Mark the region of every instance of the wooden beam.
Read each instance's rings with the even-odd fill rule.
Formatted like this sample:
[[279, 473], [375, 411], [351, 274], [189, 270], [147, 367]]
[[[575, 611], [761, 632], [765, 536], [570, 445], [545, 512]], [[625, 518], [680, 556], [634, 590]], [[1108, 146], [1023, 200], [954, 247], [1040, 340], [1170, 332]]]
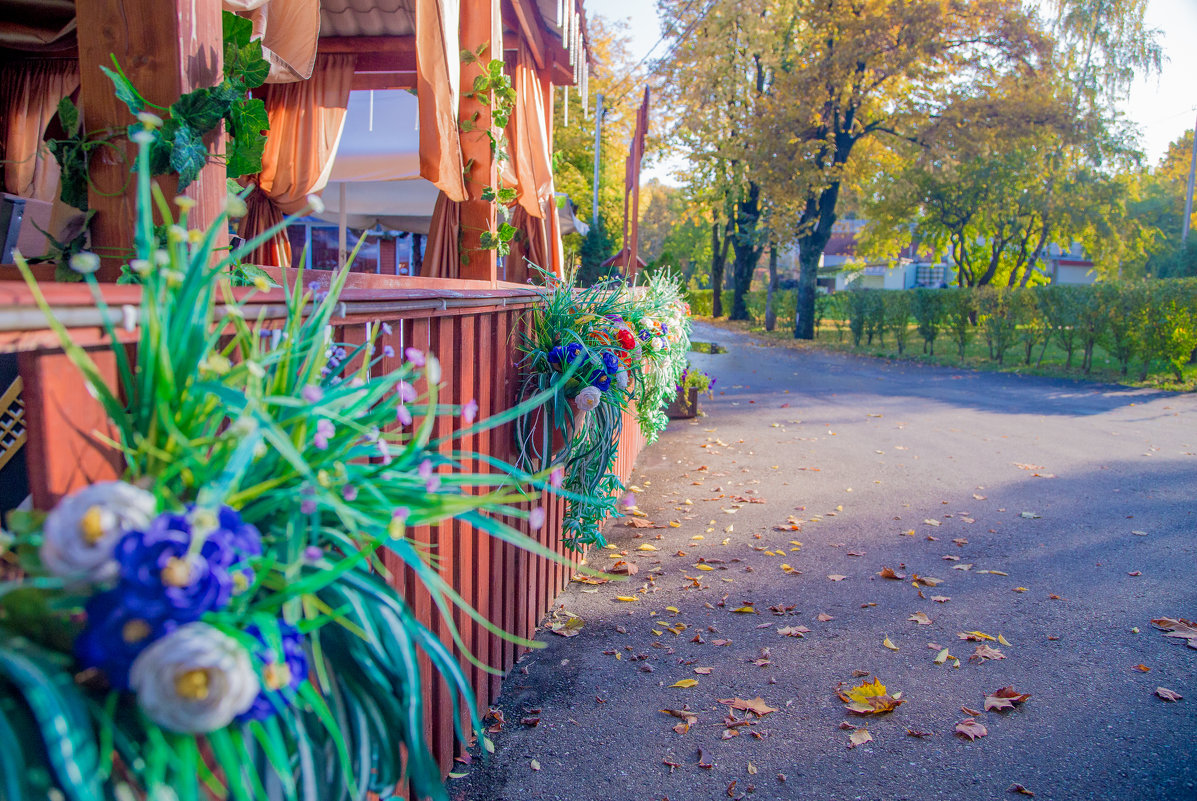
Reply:
[[510, 8], [523, 35], [523, 40], [528, 47], [538, 70], [543, 70], [546, 64], [545, 53], [546, 49], [543, 32], [543, 21], [536, 5], [528, 0], [505, 0], [504, 16], [508, 16], [506, 9]]
[[395, 37], [375, 36], [366, 37], [320, 37], [318, 51], [325, 54], [352, 54], [356, 55], [355, 72], [416, 72], [416, 48], [414, 36]]
[[[98, 68], [112, 66], [111, 55], [115, 57], [135, 87], [151, 102], [167, 107], [188, 91], [217, 84], [223, 72], [221, 0], [78, 0], [76, 7], [81, 80], [80, 103], [85, 129], [123, 131], [134, 121], [126, 106], [115, 97], [113, 84]], [[92, 247], [103, 259], [99, 278], [114, 281], [122, 264], [131, 258], [136, 204], [135, 185], [129, 174], [137, 152], [131, 142], [117, 140], [117, 148], [96, 148], [89, 167], [89, 207], [97, 212], [92, 222]], [[189, 218], [189, 227], [206, 228], [222, 211], [227, 193], [224, 165], [213, 159], [184, 193], [198, 201]], [[176, 180], [162, 175], [156, 179], [169, 199], [176, 194]], [[218, 156], [223, 148], [223, 137], [218, 130], [208, 141], [210, 156]], [[218, 236], [217, 248], [227, 245], [226, 232]]]
[[462, 133], [460, 138], [463, 158], [466, 165], [466, 181], [467, 199], [461, 203], [461, 251], [464, 263], [460, 266], [459, 277], [493, 282], [498, 279], [496, 250], [481, 248], [480, 236], [483, 232], [496, 230], [496, 208], [493, 202], [481, 199], [484, 188], [497, 186], [497, 169], [487, 132], [492, 126], [491, 107], [465, 95], [477, 76], [484, 74], [491, 60], [495, 44], [492, 40], [499, 21], [494, 18], [498, 4], [492, 0], [463, 0], [459, 26], [460, 49], [477, 52], [485, 43], [488, 47], [482, 57], [462, 66], [461, 75], [462, 96], [459, 102], [459, 120], [475, 119], [474, 130]]
[[355, 72], [351, 85], [352, 90], [396, 90], [403, 89], [415, 91], [416, 86], [416, 73], [412, 72]]

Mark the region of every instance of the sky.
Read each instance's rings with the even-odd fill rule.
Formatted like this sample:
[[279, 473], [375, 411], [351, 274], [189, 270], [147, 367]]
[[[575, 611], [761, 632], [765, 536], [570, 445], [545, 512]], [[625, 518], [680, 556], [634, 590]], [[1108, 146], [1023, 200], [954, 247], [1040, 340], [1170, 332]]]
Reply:
[[[1194, 125], [1197, 118], [1197, 0], [1149, 0], [1147, 24], [1162, 31], [1161, 41], [1166, 59], [1161, 74], [1137, 81], [1122, 106], [1123, 111], [1141, 130], [1140, 142], [1147, 164], [1157, 164], [1169, 144]], [[630, 21], [631, 51], [635, 58], [641, 58], [656, 45], [651, 57], [659, 57], [665, 50], [665, 44], [658, 44], [660, 30], [654, 0], [588, 0], [588, 12], [612, 19], [624, 18]], [[671, 173], [684, 168], [684, 163], [675, 159], [647, 167], [644, 174], [647, 179], [657, 178], [667, 183], [680, 183]]]

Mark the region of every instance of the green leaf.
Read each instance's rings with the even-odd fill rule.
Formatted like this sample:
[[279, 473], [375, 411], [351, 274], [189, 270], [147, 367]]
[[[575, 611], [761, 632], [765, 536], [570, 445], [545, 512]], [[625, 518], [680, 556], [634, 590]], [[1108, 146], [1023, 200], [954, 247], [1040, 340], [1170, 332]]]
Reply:
[[185, 123], [180, 121], [174, 135], [172, 149], [170, 155], [170, 168], [178, 174], [178, 190], [182, 191], [195, 180], [207, 162], [207, 150], [198, 131]]
[[146, 108], [146, 102], [123, 72], [118, 65], [116, 71], [101, 65], [99, 69], [113, 81], [117, 98], [123, 102], [135, 116]]
[[238, 55], [239, 71], [231, 78], [235, 83], [239, 83], [244, 89], [251, 89], [263, 85], [270, 73], [270, 63], [264, 58], [262, 45], [260, 40], [255, 40], [240, 48]]
[[506, 222], [500, 224], [497, 235], [500, 242], [510, 242], [518, 230], [513, 226]]
[[170, 108], [171, 117], [181, 124], [185, 124], [201, 134], [214, 130], [227, 112], [227, 105], [221, 102], [212, 89], [202, 88], [183, 94]]
[[225, 44], [234, 46], [239, 48], [249, 43], [252, 36], [253, 26], [251, 21], [226, 10], [222, 14], [222, 37]]
[[506, 187], [500, 189], [497, 194], [499, 202], [503, 204], [507, 204], [515, 201], [517, 194], [517, 190], [514, 188]]
[[234, 103], [229, 112], [229, 129], [230, 136], [226, 152], [226, 169], [229, 176], [253, 174], [261, 171], [261, 163], [266, 137], [263, 132], [269, 129], [269, 121], [263, 101], [255, 98], [243, 98]]
[[79, 113], [77, 108], [69, 97], [63, 97], [58, 104], [58, 116], [63, 128], [68, 135], [73, 136], [77, 133], [79, 126]]

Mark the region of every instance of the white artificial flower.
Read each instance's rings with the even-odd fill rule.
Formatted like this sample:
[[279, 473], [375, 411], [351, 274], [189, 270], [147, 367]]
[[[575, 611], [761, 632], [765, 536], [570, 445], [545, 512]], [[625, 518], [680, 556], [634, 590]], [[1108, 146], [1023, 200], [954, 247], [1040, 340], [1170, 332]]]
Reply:
[[652, 341], [654, 349], [660, 351], [665, 351], [668, 347], [668, 343], [665, 338], [661, 337], [655, 337]]
[[126, 483], [115, 481], [95, 484], [63, 498], [47, 516], [43, 526], [43, 540], [40, 550], [41, 561], [55, 575], [75, 581], [101, 582], [116, 578], [119, 567], [112, 557], [116, 544], [127, 531], [146, 528], [156, 513], [155, 499], [150, 493]]
[[227, 197], [226, 204], [226, 212], [230, 218], [238, 219], [248, 214], [248, 208], [245, 200], [238, 195], [231, 194]]
[[650, 318], [644, 318], [641, 322], [641, 327], [645, 329], [655, 329], [658, 324], [654, 319]]
[[163, 728], [180, 733], [203, 734], [223, 728], [251, 706], [260, 691], [260, 685], [248, 651], [232, 638], [205, 622], [191, 622], [165, 635], [149, 646], [134, 660], [130, 673], [130, 684], [147, 716]]
[[626, 390], [629, 385], [629, 377], [626, 369], [620, 369], [615, 376], [616, 385], [621, 389]]
[[325, 205], [322, 199], [319, 195], [313, 193], [308, 195], [307, 198], [308, 206], [312, 213], [317, 214], [322, 214], [325, 210]]
[[96, 272], [99, 268], [101, 264], [100, 257], [94, 253], [86, 251], [82, 251], [71, 256], [69, 263], [70, 268], [75, 271], [82, 274], [91, 274]]
[[601, 399], [601, 392], [595, 387], [589, 386], [582, 389], [577, 395], [574, 400], [576, 408], [584, 412], [588, 411], [597, 407]]

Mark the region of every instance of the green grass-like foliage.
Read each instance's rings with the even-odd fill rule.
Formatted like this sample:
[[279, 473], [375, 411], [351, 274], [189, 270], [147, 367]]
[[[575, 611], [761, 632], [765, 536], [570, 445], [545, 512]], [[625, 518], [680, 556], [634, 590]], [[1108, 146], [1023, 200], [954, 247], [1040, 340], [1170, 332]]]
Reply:
[[[567, 501], [564, 525], [566, 542], [573, 548], [605, 543], [600, 527], [607, 518], [619, 514], [618, 497], [624, 488], [614, 469], [625, 410], [634, 409], [638, 424], [648, 440], [653, 442], [668, 423], [664, 410], [673, 398], [685, 367], [689, 341], [688, 311], [677, 277], [663, 273], [652, 276], [646, 286], [628, 288], [617, 280], [582, 288], [546, 276], [549, 286], [543, 302], [518, 346], [523, 355], [524, 395], [551, 395], [551, 400], [516, 425], [517, 443], [526, 467], [551, 470]], [[603, 367], [618, 365], [616, 373]]]
[[[418, 797], [447, 798], [424, 734], [424, 698], [417, 659], [423, 651], [480, 732], [470, 685], [450, 647], [418, 621], [388, 582], [381, 551], [389, 550], [426, 590], [461, 653], [472, 659], [456, 631], [453, 608], [511, 640], [459, 597], [437, 571], [436, 556], [406, 536], [408, 527], [456, 519], [549, 559], [556, 555], [496, 518], [523, 518], [548, 482], [482, 455], [458, 453], [433, 434], [437, 416], [464, 412], [438, 403], [439, 366], [430, 354], [424, 368], [385, 352], [378, 341], [381, 324], [364, 325], [359, 346], [337, 344], [332, 326], [346, 272], [336, 273], [326, 294], [286, 286], [282, 318], [254, 320], [246, 293], [236, 299], [223, 277], [233, 263], [276, 232], [272, 230], [222, 258], [213, 246], [224, 216], [205, 231], [187, 231], [186, 213], [168, 227], [168, 245], [158, 250], [153, 231], [151, 195], [163, 220], [173, 220], [172, 208], [150, 183], [148, 144], [142, 140], [139, 155], [135, 269], [144, 279], [135, 351], [114, 344], [119, 386], [107, 387], [91, 355], [56, 321], [27, 268], [21, 265], [32, 291], [91, 393], [103, 404], [126, 464], [124, 479], [153, 493], [160, 512], [226, 504], [261, 531], [262, 555], [251, 560], [254, 582], [203, 620], [252, 650], [247, 625], [258, 625], [267, 642], [279, 642], [279, 620], [295, 625], [303, 635], [310, 673], [296, 695], [265, 720], [227, 726], [203, 735], [178, 734], [155, 725], [132, 694], [113, 692], [95, 671], [80, 674], [71, 650], [89, 590], [52, 576], [39, 561], [39, 516], [14, 520], [17, 536], [0, 539], [0, 556], [23, 570], [24, 578], [0, 584], [0, 800], [40, 801], [58, 792], [71, 801], [128, 798], [338, 799], [363, 797], [368, 790], [388, 797], [406, 776]], [[457, 432], [458, 437], [508, 422], [552, 397], [552, 391]], [[483, 475], [464, 472], [460, 464], [477, 458], [492, 469]], [[395, 424], [401, 403], [414, 417], [409, 426]], [[98, 307], [107, 312], [97, 284], [89, 277]]]

